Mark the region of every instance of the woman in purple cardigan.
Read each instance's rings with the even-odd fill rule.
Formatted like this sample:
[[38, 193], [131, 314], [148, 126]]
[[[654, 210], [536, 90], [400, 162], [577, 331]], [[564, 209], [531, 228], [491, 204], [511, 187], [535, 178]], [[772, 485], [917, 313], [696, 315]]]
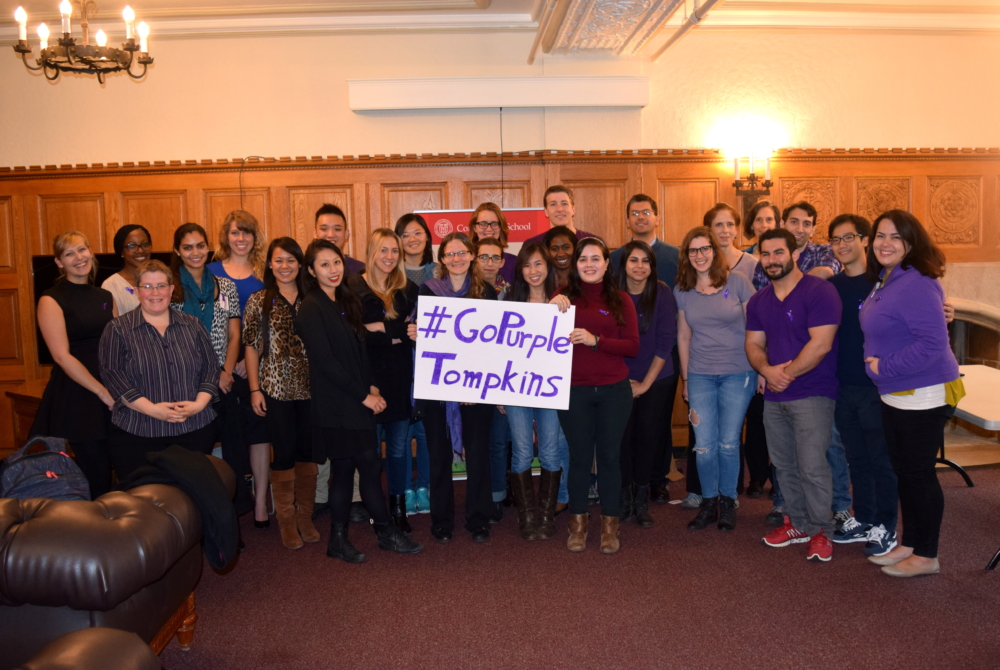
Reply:
[[899, 481], [899, 495], [904, 528], [900, 545], [882, 556], [870, 556], [869, 560], [880, 565], [886, 574], [902, 577], [939, 573], [938, 542], [945, 501], [935, 472], [935, 459], [944, 442], [943, 430], [963, 392], [957, 363], [950, 347], [943, 305], [945, 297], [938, 279], [944, 274], [945, 258], [915, 216], [902, 210], [889, 210], [874, 221], [866, 275], [876, 286], [861, 307], [859, 318], [865, 339], [864, 350], [867, 373], [877, 386], [882, 402], [883, 423], [891, 459]]

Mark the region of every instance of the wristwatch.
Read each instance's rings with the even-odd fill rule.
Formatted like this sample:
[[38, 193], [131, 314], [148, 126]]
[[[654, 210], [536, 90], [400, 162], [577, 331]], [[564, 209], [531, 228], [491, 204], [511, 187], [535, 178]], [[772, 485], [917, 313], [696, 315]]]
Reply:
[[598, 336], [600, 335], [595, 335], [595, 344], [591, 347], [593, 351], [597, 351], [600, 337]]

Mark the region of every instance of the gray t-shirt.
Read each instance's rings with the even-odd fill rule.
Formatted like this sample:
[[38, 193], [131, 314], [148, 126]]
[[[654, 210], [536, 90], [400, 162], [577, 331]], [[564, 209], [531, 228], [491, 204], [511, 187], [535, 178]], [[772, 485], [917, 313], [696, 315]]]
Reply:
[[687, 323], [692, 331], [689, 354], [688, 373], [711, 375], [735, 374], [752, 371], [744, 350], [746, 326], [744, 305], [755, 292], [751, 283], [744, 275], [738, 272], [730, 272], [725, 285], [717, 293], [706, 295], [693, 290], [683, 291], [675, 287], [674, 294], [678, 311], [683, 312]]
[[755, 270], [758, 264], [758, 260], [753, 255], [744, 252], [743, 254], [737, 262], [730, 270], [732, 272], [743, 274], [752, 285]]

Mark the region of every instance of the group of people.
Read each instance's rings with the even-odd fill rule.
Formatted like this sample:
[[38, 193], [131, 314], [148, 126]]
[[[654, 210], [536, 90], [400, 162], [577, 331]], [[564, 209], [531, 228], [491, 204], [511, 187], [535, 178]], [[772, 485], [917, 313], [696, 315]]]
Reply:
[[[212, 264], [208, 236], [200, 224], [183, 224], [174, 233], [170, 266], [151, 258], [152, 237], [142, 225], [123, 226], [113, 240], [124, 267], [97, 288], [95, 258], [83, 233], [61, 233], [52, 244], [61, 279], [38, 300], [38, 325], [56, 364], [31, 433], [67, 438], [96, 498], [110, 488], [112, 467], [122, 480], [146, 462], [146, 453], [174, 444], [207, 454], [220, 442], [224, 459], [246, 459], [254, 477], [254, 525], [268, 526], [267, 491], [270, 483], [281, 540], [290, 550], [321, 539], [313, 522], [317, 500], [331, 510], [328, 555], [353, 563], [366, 560], [347, 537], [353, 506], [370, 518], [381, 549], [418, 553], [407, 515], [429, 512], [433, 539], [451, 542], [456, 525], [452, 463], [462, 453], [467, 473], [464, 526], [475, 542], [486, 542], [508, 499], [517, 507], [519, 535], [530, 542], [555, 537], [555, 515], [568, 511], [568, 550], [585, 551], [590, 527], [588, 506], [599, 496], [601, 553], [619, 551], [621, 523], [653, 526], [650, 503], [669, 500], [673, 404], [679, 388], [687, 405], [692, 437], [685, 506], [699, 508], [687, 528], [734, 530], [740, 492], [758, 498], [770, 479], [775, 502], [767, 521], [779, 527], [762, 539], [769, 547], [808, 542], [808, 559], [829, 561], [833, 543], [865, 542], [864, 552], [888, 574], [906, 576], [938, 572], [937, 545], [944, 501], [933, 466], [946, 422], [964, 391], [947, 335], [947, 306], [939, 282], [945, 259], [916, 218], [901, 209], [883, 213], [873, 224], [857, 215], [840, 215], [828, 225], [829, 244], [812, 241], [817, 212], [807, 201], [781, 210], [766, 201], [753, 206], [742, 229], [752, 248], [737, 247], [742, 216], [726, 203], [713, 206], [677, 248], [658, 239], [659, 211], [654, 199], [641, 193], [628, 200], [624, 219], [632, 239], [612, 253], [598, 236], [576, 228], [573, 192], [560, 184], [545, 191], [544, 208], [552, 228], [509, 253], [508, 223], [500, 206], [485, 202], [472, 213], [468, 234], [452, 232], [441, 241], [435, 258], [426, 221], [414, 212], [370, 233], [363, 262], [343, 253], [351, 232], [344, 211], [327, 203], [316, 212], [315, 237], [305, 250], [289, 236], [267, 242], [254, 216], [235, 210], [223, 221]], [[559, 410], [413, 399], [412, 384], [419, 296], [546, 303], [575, 312], [570, 407]], [[542, 470], [536, 492], [532, 467], [536, 452]], [[388, 501], [381, 485], [383, 440]], [[897, 509], [901, 505], [904, 530], [897, 541]]]

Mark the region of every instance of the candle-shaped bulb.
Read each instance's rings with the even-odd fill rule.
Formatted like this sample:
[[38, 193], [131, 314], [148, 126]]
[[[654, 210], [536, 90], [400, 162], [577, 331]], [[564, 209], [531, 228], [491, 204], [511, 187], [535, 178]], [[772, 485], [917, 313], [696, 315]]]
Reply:
[[26, 12], [20, 5], [16, 10], [14, 15], [17, 22], [18, 23], [19, 41], [23, 42], [27, 40], [27, 23], [28, 17]]
[[751, 175], [755, 173], [755, 156], [753, 150], [750, 154], [749, 165], [749, 171]]
[[134, 39], [134, 29], [135, 13], [128, 4], [122, 12], [126, 25], [126, 39]]
[[60, 10], [62, 27], [62, 31], [65, 35], [71, 33], [71, 26], [72, 6], [69, 0], [63, 0], [60, 4]]
[[138, 29], [138, 33], [140, 37], [140, 52], [144, 53], [148, 53], [148, 36], [150, 32], [148, 25], [144, 22], [140, 22]]
[[96, 32], [96, 42], [99, 47], [105, 47], [107, 44], [107, 36], [104, 31], [101, 29]]
[[40, 49], [44, 50], [44, 49], [48, 48], [48, 39], [51, 33], [45, 23], [41, 23], [37, 30], [38, 35], [40, 39]]
[[734, 181], [740, 181], [740, 160], [737, 156], [734, 160]]
[[770, 158], [767, 158], [765, 162], [765, 179], [766, 181], [770, 181], [771, 177], [770, 170]]

